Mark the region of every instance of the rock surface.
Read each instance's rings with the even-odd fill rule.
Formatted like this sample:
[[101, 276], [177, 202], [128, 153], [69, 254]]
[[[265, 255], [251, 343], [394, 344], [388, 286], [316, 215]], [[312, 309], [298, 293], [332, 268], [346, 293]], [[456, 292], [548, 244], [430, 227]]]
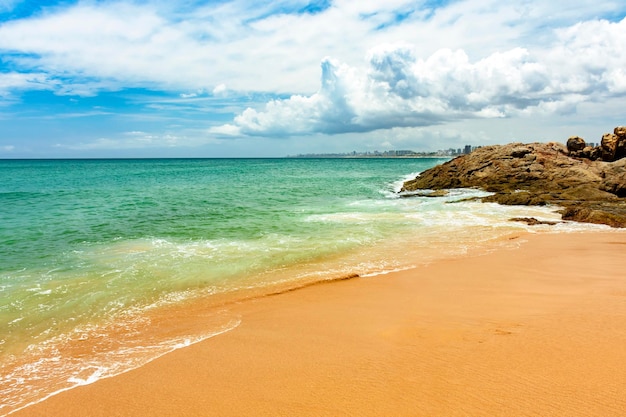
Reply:
[[[562, 144], [552, 142], [548, 143], [512, 144], [482, 147], [469, 154], [461, 156], [424, 172], [415, 179], [405, 182], [401, 192], [409, 193], [424, 189], [439, 190], [474, 187], [495, 193], [482, 200], [511, 205], [540, 205], [553, 204], [563, 207], [561, 214], [565, 220], [605, 224], [615, 227], [626, 227], [626, 158], [609, 162], [574, 156], [582, 150], [571, 152]], [[614, 134], [617, 138], [623, 137], [626, 147], [626, 128], [623, 136], [617, 134], [619, 127]], [[577, 140], [573, 144], [576, 149], [580, 148], [581, 142]], [[612, 155], [613, 159], [621, 154], [617, 151]]]
[[576, 136], [571, 136], [567, 141], [566, 145], [569, 153], [582, 151], [586, 146], [586, 143], [584, 139], [580, 137]]
[[523, 222], [528, 224], [532, 226], [537, 225], [553, 225], [557, 224], [557, 222], [545, 221], [541, 221], [533, 217], [519, 217], [517, 218], [512, 218], [508, 220], [510, 221], [519, 222]]

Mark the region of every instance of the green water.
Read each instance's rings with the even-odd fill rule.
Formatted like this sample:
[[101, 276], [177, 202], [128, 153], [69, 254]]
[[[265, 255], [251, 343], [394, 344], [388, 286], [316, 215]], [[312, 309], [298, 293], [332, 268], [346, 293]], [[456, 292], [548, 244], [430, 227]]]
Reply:
[[2, 322], [12, 323], [0, 349], [26, 341], [46, 339], [53, 324], [57, 332], [69, 330], [79, 322], [89, 322], [125, 309], [153, 303], [173, 292], [202, 288], [218, 291], [237, 287], [242, 280], [266, 270], [310, 260], [376, 240], [382, 233], [374, 227], [355, 228], [353, 223], [310, 221], [311, 216], [360, 211], [376, 211], [377, 207], [353, 206], [364, 201], [384, 201], [393, 181], [437, 162], [428, 160], [313, 160], [220, 159], [214, 160], [4, 161], [1, 166], [0, 206], [2, 258], [0, 284], [4, 301], [0, 307]]
[[[558, 217], [548, 208], [523, 209], [468, 202], [449, 204], [481, 192], [460, 190], [445, 198], [398, 198], [401, 181], [443, 161], [434, 159], [187, 159], [183, 160], [110, 160], [0, 161], [0, 416], [61, 390], [122, 372], [171, 350], [235, 327], [239, 320], [226, 314], [214, 316], [203, 332], [182, 333], [162, 339], [146, 339], [145, 330], [151, 326], [145, 312], [195, 300], [255, 290], [337, 277], [346, 274], [372, 275], [413, 266], [416, 258], [427, 261], [445, 253], [460, 253], [476, 242], [488, 240], [527, 226], [507, 222], [508, 217], [527, 214], [550, 219]], [[78, 340], [93, 343], [93, 356], [76, 358], [70, 353]], [[104, 343], [110, 333], [121, 334], [125, 337]]]

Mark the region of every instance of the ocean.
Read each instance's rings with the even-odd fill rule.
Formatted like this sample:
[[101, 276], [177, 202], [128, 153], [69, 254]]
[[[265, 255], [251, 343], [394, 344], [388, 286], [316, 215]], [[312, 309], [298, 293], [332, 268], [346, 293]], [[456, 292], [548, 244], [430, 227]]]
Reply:
[[[362, 279], [383, 279], [387, 272], [415, 267], [443, 257], [463, 255], [470, 247], [511, 244], [505, 237], [519, 231], [564, 232], [603, 227], [564, 222], [555, 226], [530, 226], [508, 220], [512, 217], [531, 216], [544, 220], [559, 220], [555, 207], [510, 207], [481, 203], [473, 199], [487, 194], [478, 190], [454, 190], [446, 197], [403, 197], [398, 194], [402, 182], [446, 159], [284, 159], [20, 160], [0, 160], [0, 417], [64, 390], [126, 372], [171, 351], [233, 329], [242, 321], [228, 311], [228, 303], [291, 289], [316, 282], [358, 275]], [[203, 328], [185, 326], [185, 318], [192, 312], [207, 318]]]

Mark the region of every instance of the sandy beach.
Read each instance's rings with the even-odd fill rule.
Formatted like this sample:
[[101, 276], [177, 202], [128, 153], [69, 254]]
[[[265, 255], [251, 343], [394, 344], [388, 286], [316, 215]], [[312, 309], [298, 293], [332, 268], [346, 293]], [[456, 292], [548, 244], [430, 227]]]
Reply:
[[[144, 366], [121, 375], [67, 391], [11, 415], [26, 416], [372, 416], [622, 416], [626, 414], [626, 239], [624, 232], [521, 234], [508, 238], [519, 246], [449, 259], [407, 271], [316, 285], [280, 294], [253, 299], [227, 306], [242, 322], [236, 329], [164, 356]], [[198, 313], [196, 325], [201, 326], [206, 316]]]

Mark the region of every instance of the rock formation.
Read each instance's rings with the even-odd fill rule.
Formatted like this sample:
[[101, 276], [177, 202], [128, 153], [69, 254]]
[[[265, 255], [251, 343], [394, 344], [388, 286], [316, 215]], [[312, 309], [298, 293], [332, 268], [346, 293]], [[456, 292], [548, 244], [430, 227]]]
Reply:
[[[567, 147], [558, 143], [519, 143], [482, 147], [471, 153], [456, 158], [422, 173], [416, 179], [405, 182], [401, 192], [414, 192], [425, 189], [439, 190], [474, 187], [495, 193], [482, 200], [511, 205], [541, 205], [552, 204], [561, 206], [563, 219], [605, 224], [615, 227], [626, 227], [626, 149], [626, 128], [620, 127], [615, 129], [611, 139], [603, 140], [597, 151], [586, 145], [582, 138], [574, 137], [567, 140]], [[593, 153], [602, 155], [596, 158], [589, 157]]]
[[610, 162], [626, 157], [626, 126], [619, 126], [614, 129], [614, 133], [607, 133], [602, 136], [600, 145], [595, 147], [587, 146], [584, 140], [577, 136], [570, 137], [567, 142], [568, 155], [575, 157]]
[[586, 147], [586, 143], [584, 139], [580, 137], [577, 136], [573, 136], [568, 139], [566, 144], [568, 152], [571, 154], [575, 152], [579, 152], [585, 149]]

